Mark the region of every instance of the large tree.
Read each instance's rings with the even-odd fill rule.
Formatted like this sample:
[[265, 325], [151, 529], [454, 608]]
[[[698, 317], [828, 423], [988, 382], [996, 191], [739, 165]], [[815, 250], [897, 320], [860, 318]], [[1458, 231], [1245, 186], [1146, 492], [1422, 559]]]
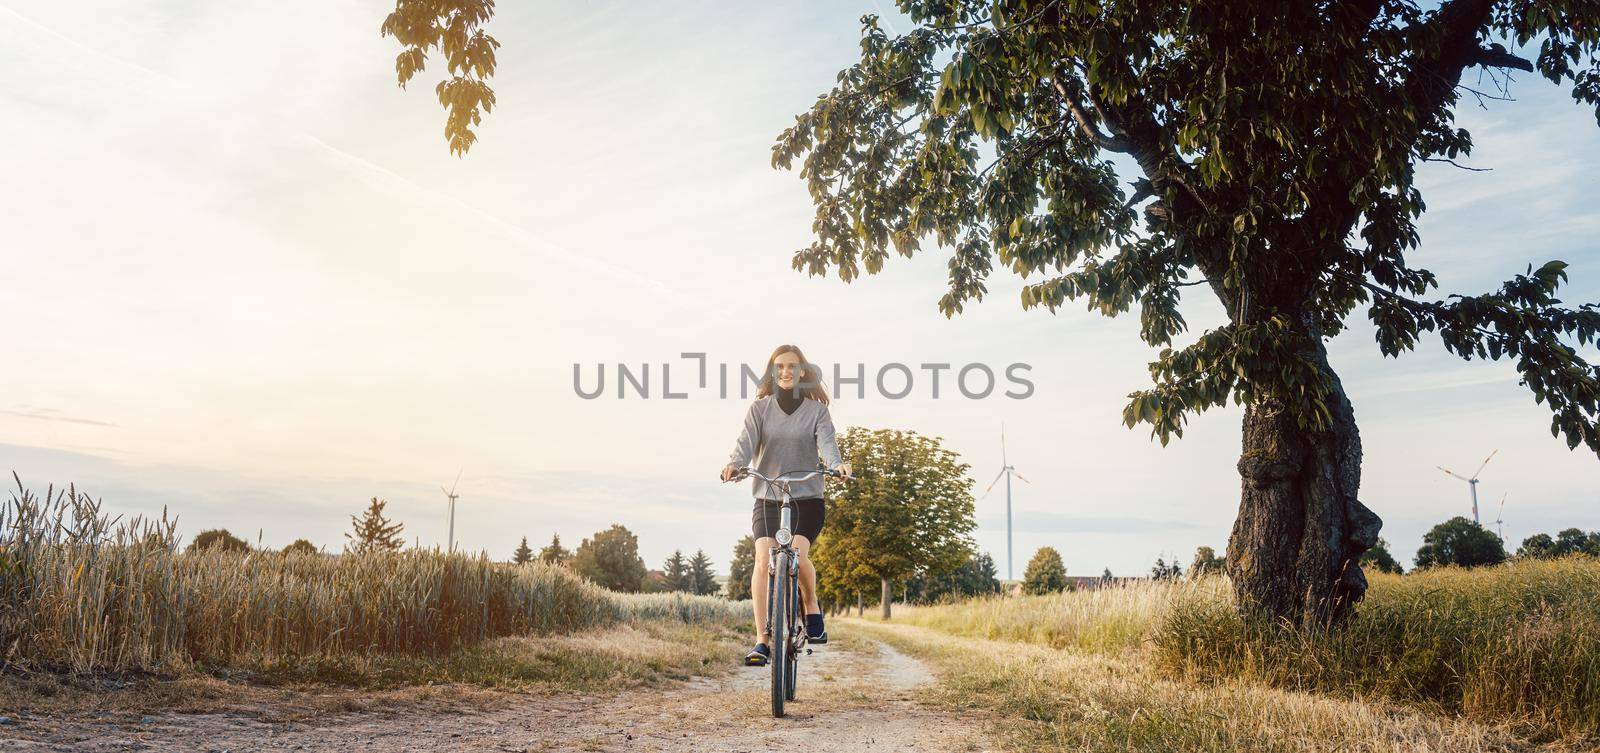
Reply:
[[1507, 556], [1500, 538], [1477, 523], [1464, 517], [1457, 516], [1435, 526], [1423, 536], [1423, 545], [1418, 551], [1415, 561], [1418, 568], [1452, 565], [1467, 567], [1500, 564]]
[[576, 573], [610, 590], [622, 592], [637, 592], [641, 590], [647, 572], [644, 562], [638, 554], [638, 543], [636, 535], [620, 524], [615, 524], [609, 528], [596, 533], [592, 539], [583, 539], [572, 557], [571, 566]]
[[821, 583], [820, 592], [838, 604], [843, 587], [859, 595], [867, 582], [877, 581], [884, 618], [890, 617], [893, 583], [915, 575], [935, 576], [959, 569], [973, 554], [974, 503], [967, 465], [937, 439], [909, 431], [852, 427], [837, 438], [841, 454], [851, 464], [855, 480], [840, 485], [827, 501], [827, 523], [812, 554]]
[[[930, 240], [951, 251], [948, 288], [938, 305], [948, 317], [983, 295], [994, 260], [1028, 279], [1020, 303], [1053, 311], [1069, 300], [1109, 316], [1140, 306], [1142, 340], [1163, 350], [1149, 368], [1154, 385], [1131, 394], [1122, 416], [1129, 426], [1144, 422], [1164, 445], [1193, 413], [1232, 402], [1244, 406], [1240, 508], [1227, 549], [1227, 567], [1242, 606], [1293, 620], [1335, 620], [1367, 590], [1358, 557], [1375, 543], [1382, 521], [1358, 500], [1361, 448], [1354, 413], [1323, 346], [1364, 305], [1385, 356], [1411, 349], [1426, 330], [1460, 358], [1513, 358], [1525, 384], [1552, 412], [1551, 431], [1600, 454], [1600, 374], [1569, 343], [1589, 344], [1600, 330], [1600, 308], [1562, 306], [1554, 292], [1566, 279], [1565, 264], [1551, 261], [1485, 294], [1430, 298], [1435, 276], [1404, 258], [1420, 242], [1415, 222], [1425, 206], [1414, 179], [1418, 162], [1455, 160], [1471, 152], [1471, 136], [1453, 123], [1464, 70], [1536, 70], [1587, 105], [1600, 105], [1600, 9], [1580, 0], [1450, 0], [1426, 9], [1406, 0], [1175, 3], [1144, 0], [899, 0], [913, 27], [893, 36], [867, 15], [860, 56], [774, 145], [773, 165], [789, 169], [798, 158], [816, 207], [815, 240], [792, 259], [811, 275], [878, 273], [891, 251], [910, 257]], [[1183, 290], [1208, 290], [1227, 315], [1182, 348], [1172, 342], [1189, 327], [1178, 306]]]

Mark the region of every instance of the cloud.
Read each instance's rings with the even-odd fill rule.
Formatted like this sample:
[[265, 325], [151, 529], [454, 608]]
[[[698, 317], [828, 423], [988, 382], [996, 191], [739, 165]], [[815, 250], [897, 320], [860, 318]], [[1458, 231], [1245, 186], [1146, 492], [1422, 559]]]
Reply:
[[116, 423], [91, 419], [68, 416], [54, 409], [42, 408], [29, 408], [25, 406], [19, 406], [19, 409], [0, 409], [0, 414], [49, 421], [108, 427], [118, 427]]

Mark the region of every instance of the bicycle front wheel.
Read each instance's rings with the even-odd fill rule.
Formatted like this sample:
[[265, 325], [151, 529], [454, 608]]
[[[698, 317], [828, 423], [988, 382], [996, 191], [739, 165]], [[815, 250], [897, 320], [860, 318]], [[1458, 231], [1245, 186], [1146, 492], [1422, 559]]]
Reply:
[[788, 555], [780, 551], [774, 556], [774, 568], [769, 590], [772, 639], [772, 655], [769, 661], [772, 671], [771, 696], [771, 709], [774, 717], [783, 717], [788, 686], [790, 641], [790, 581]]
[[785, 622], [790, 628], [791, 637], [789, 654], [786, 658], [787, 666], [785, 672], [785, 690], [786, 700], [795, 701], [798, 670], [798, 656], [800, 648], [798, 630], [793, 627], [803, 622], [800, 616], [802, 608], [798, 586], [798, 577], [790, 577], [789, 612]]

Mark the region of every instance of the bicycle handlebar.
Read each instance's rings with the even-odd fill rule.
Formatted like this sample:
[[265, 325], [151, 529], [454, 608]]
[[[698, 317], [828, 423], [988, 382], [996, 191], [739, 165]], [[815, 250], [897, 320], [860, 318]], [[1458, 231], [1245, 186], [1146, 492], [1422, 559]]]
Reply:
[[[750, 467], [738, 468], [727, 481], [738, 481], [753, 476], [769, 483], [781, 483], [786, 484], [806, 480], [817, 475], [821, 475], [848, 480], [855, 477], [832, 469], [819, 469], [802, 472], [796, 471], [786, 472], [776, 477], [769, 477]], [[795, 477], [790, 476], [796, 473], [803, 474]]]

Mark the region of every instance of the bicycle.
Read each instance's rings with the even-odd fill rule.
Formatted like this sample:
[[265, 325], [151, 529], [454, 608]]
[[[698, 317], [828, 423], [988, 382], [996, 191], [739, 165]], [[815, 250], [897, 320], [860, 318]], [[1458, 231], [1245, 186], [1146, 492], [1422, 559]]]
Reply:
[[821, 475], [844, 479], [853, 478], [832, 469], [812, 470], [793, 477], [790, 471], [772, 479], [749, 467], [739, 469], [727, 481], [738, 481], [754, 476], [778, 488], [782, 495], [779, 529], [774, 534], [776, 545], [769, 551], [769, 571], [766, 631], [772, 637], [771, 656], [767, 663], [772, 667], [771, 704], [773, 717], [784, 717], [784, 702], [795, 700], [799, 654], [803, 648], [807, 655], [812, 651], [804, 646], [809, 641], [804, 626], [803, 605], [800, 600], [798, 564], [798, 551], [792, 547], [793, 536], [791, 531], [792, 511], [789, 484]]

